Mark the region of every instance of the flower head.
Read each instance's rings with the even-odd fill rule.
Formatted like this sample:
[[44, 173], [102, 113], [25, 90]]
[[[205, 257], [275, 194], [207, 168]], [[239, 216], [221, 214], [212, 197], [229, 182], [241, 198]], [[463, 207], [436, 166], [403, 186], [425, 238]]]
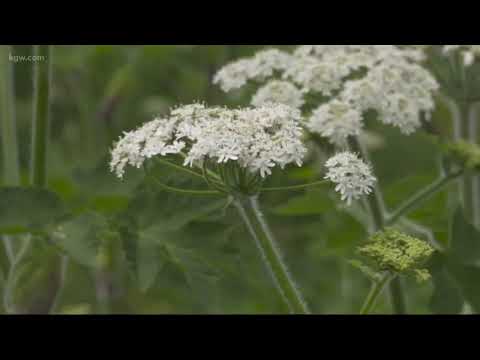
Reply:
[[112, 152], [111, 168], [119, 177], [123, 177], [125, 165], [140, 167], [146, 159], [157, 155], [162, 156], [183, 152], [185, 156], [184, 166], [202, 165], [207, 159], [220, 164], [234, 161], [241, 167], [265, 177], [271, 174], [271, 168], [278, 166], [282, 168], [291, 163], [301, 165], [306, 149], [302, 142], [302, 132], [299, 123], [301, 117], [299, 111], [285, 105], [277, 104], [269, 104], [258, 108], [230, 109], [217, 107], [209, 108], [199, 104], [193, 104], [174, 109], [168, 118], [156, 119], [144, 125], [137, 130], [126, 134], [116, 145]]
[[[262, 52], [251, 58], [240, 60], [221, 69], [214, 80], [226, 91], [243, 86], [249, 80], [266, 81], [275, 76], [283, 80], [281, 88], [278, 81], [273, 81], [258, 91], [251, 103], [256, 105], [275, 100], [299, 108], [305, 103], [298, 90], [304, 95], [310, 93], [328, 97], [327, 101], [338, 100], [351, 105], [350, 119], [359, 118], [353, 113], [363, 113], [369, 110], [375, 110], [380, 120], [386, 124], [397, 127], [406, 135], [413, 133], [421, 126], [422, 114], [428, 120], [435, 106], [434, 95], [439, 86], [435, 79], [420, 63], [426, 58], [424, 50], [429, 46], [422, 45], [301, 45], [291, 54], [272, 49]], [[310, 130], [327, 137], [321, 120], [321, 126], [310, 126]], [[334, 136], [328, 139], [333, 143], [338, 143], [338, 132], [327, 130]], [[321, 118], [316, 116], [316, 122]]]
[[418, 64], [390, 59], [375, 67], [362, 79], [347, 82], [343, 91], [339, 97], [361, 111], [375, 110], [380, 120], [386, 124], [398, 127], [404, 134], [409, 135], [421, 126], [421, 114], [425, 113], [428, 120], [435, 106], [434, 94], [439, 88], [438, 83], [428, 71]]
[[337, 100], [334, 100], [330, 102], [320, 106], [313, 112], [307, 124], [308, 129], [314, 133], [317, 133], [326, 138], [333, 144], [339, 147], [345, 147], [350, 136], [359, 136], [363, 125], [362, 113], [348, 103]]
[[341, 194], [341, 199], [347, 201], [347, 205], [351, 204], [352, 200], [358, 200], [361, 196], [370, 194], [377, 179], [372, 174], [371, 168], [356, 155], [348, 152], [344, 152], [336, 155], [329, 159], [325, 165], [327, 167], [328, 171], [325, 178], [337, 184], [335, 190]]
[[273, 76], [276, 71], [282, 71], [288, 68], [291, 57], [288, 53], [275, 49], [259, 51], [256, 55], [250, 58], [245, 58], [227, 65], [218, 71], [213, 80], [214, 84], [219, 84], [222, 89], [226, 92], [240, 88], [245, 85], [246, 85], [249, 80], [264, 81], [270, 77]]
[[450, 144], [446, 145], [446, 152], [448, 157], [457, 165], [461, 168], [469, 171], [480, 172], [480, 146], [466, 141], [461, 140]]
[[304, 94], [294, 85], [291, 83], [286, 81], [272, 80], [258, 90], [256, 94], [253, 97], [251, 103], [253, 106], [258, 107], [270, 103], [278, 103], [287, 105], [296, 108], [301, 108], [305, 102], [303, 98]]
[[420, 268], [433, 253], [434, 250], [428, 243], [400, 232], [391, 228], [372, 236], [369, 243], [363, 246], [359, 249], [359, 253], [371, 260], [377, 270], [382, 271], [389, 271], [400, 274], [413, 273], [419, 281], [426, 281], [429, 277], [428, 270]]

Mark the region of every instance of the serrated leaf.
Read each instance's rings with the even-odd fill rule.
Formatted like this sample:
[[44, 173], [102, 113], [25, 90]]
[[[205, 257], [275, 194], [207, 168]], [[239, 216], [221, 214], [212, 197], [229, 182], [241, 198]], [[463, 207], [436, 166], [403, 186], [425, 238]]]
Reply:
[[154, 284], [156, 279], [164, 264], [164, 261], [159, 254], [159, 247], [155, 245], [145, 244], [141, 239], [138, 243], [138, 251], [137, 266], [136, 266], [139, 285], [140, 291], [144, 292], [148, 291]]
[[0, 190], [0, 233], [7, 234], [14, 234], [40, 231], [60, 221], [66, 216], [67, 212], [64, 204], [60, 198], [54, 193], [44, 189], [24, 187], [2, 187]]
[[[171, 231], [176, 231], [191, 222], [202, 218], [216, 211], [220, 211], [225, 205], [225, 199], [216, 197], [196, 197], [181, 195], [175, 193], [167, 192], [155, 185], [155, 183], [146, 178], [145, 182], [138, 187], [134, 197], [130, 203], [127, 212], [131, 217], [136, 219], [140, 229], [146, 229], [151, 226], [161, 226], [164, 232]], [[204, 189], [206, 185], [204, 182], [193, 179], [182, 173], [174, 172], [157, 174], [152, 169], [152, 175], [161, 177], [161, 181], [165, 184], [179, 188], [192, 189]]]
[[22, 251], [22, 255], [12, 270], [12, 274], [9, 278], [9, 295], [7, 300], [10, 305], [14, 307], [16, 313], [35, 314], [44, 314], [49, 313], [57, 297], [58, 290], [61, 286], [62, 266], [63, 259], [56, 249], [39, 238], [32, 238], [26, 250]]
[[480, 232], [466, 220], [461, 207], [459, 207], [456, 211], [454, 215], [451, 233], [450, 246], [449, 252], [459, 262], [463, 264], [474, 264], [480, 262]]
[[431, 260], [430, 271], [432, 278], [434, 289], [430, 302], [430, 307], [433, 313], [443, 315], [459, 314], [462, 310], [464, 301], [460, 288], [455, 279], [449, 271], [445, 262], [445, 257], [439, 254], [435, 254]]
[[97, 236], [99, 229], [106, 226], [105, 220], [99, 216], [91, 213], [86, 213], [70, 221], [63, 223], [60, 229], [60, 233], [57, 239], [58, 245], [71, 256], [74, 260], [80, 264], [93, 268], [97, 267], [96, 260], [99, 243]]
[[463, 296], [466, 301], [470, 304], [473, 309], [475, 313], [480, 314], [480, 286], [479, 282], [480, 276], [480, 267], [466, 265], [455, 263], [449, 263], [448, 266], [449, 271], [453, 276], [456, 280], [461, 290]]

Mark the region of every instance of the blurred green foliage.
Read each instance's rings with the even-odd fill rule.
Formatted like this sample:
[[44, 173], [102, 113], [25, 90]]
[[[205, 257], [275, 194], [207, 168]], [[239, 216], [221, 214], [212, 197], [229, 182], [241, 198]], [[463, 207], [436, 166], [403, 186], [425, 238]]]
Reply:
[[[176, 105], [199, 100], [211, 105], [246, 106], [250, 93], [249, 89], [226, 95], [211, 83], [212, 76], [225, 62], [254, 53], [261, 46], [58, 46], [54, 47], [51, 120], [51, 141], [49, 149], [48, 192], [25, 194], [23, 203], [7, 199], [10, 193], [0, 192], [0, 202], [7, 202], [10, 212], [0, 214], [0, 227], [20, 232], [27, 228], [34, 230], [58, 216], [65, 216], [63, 206], [68, 210], [68, 218], [50, 239], [70, 258], [64, 289], [59, 299], [57, 313], [85, 314], [102, 312], [103, 292], [106, 285], [112, 313], [282, 313], [285, 309], [264, 269], [253, 243], [232, 209], [224, 209], [224, 200], [187, 198], [165, 192], [143, 178], [142, 170], [129, 170], [129, 175], [122, 182], [109, 172], [109, 151], [118, 136]], [[361, 218], [354, 213], [338, 206], [331, 188], [322, 188], [301, 192], [264, 194], [262, 202], [290, 270], [314, 313], [357, 313], [370, 287], [368, 279], [347, 261], [355, 257], [355, 250], [368, 236]], [[461, 312], [465, 295], [473, 308], [480, 311], [480, 289], [470, 285], [480, 272], [471, 262], [458, 262], [458, 255], [468, 250], [464, 260], [477, 255], [480, 239], [475, 232], [477, 243], [461, 244], [476, 231], [462, 222], [461, 213], [454, 213], [455, 203], [443, 192], [409, 217], [432, 231], [436, 238], [445, 245], [450, 242], [450, 251], [432, 260], [433, 281], [420, 285], [410, 279], [405, 279], [410, 314]], [[372, 160], [389, 207], [393, 207], [438, 176], [440, 146], [424, 131], [408, 137], [373, 120], [369, 126], [372, 137], [382, 139], [371, 147]], [[15, 63], [17, 116], [23, 185], [27, 183], [30, 148], [32, 78], [30, 62]], [[310, 161], [304, 168], [287, 170], [269, 180], [271, 186], [319, 179], [322, 170], [315, 161]], [[451, 122], [447, 107], [439, 105], [432, 124], [445, 133], [451, 130]], [[196, 179], [187, 179], [160, 165], [156, 170], [168, 182], [195, 184]], [[31, 223], [22, 223], [23, 228], [11, 228], [13, 218], [26, 210], [31, 216]], [[8, 260], [2, 249], [0, 260], [0, 292], [7, 272]], [[39, 252], [30, 267], [45, 267], [49, 257]], [[378, 313], [390, 313], [388, 297], [384, 295], [377, 308]], [[32, 49], [27, 46], [15, 46], [16, 55], [29, 55]], [[47, 210], [34, 201], [43, 195], [51, 205]], [[25, 281], [33, 279], [33, 275], [23, 274]]]

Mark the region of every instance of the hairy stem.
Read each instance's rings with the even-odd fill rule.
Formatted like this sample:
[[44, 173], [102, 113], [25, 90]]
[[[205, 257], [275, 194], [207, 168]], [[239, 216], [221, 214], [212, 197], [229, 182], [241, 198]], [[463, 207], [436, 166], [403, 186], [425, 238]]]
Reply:
[[270, 187], [272, 188], [265, 187], [261, 189], [261, 192], [266, 192], [285, 191], [289, 191], [302, 190], [310, 188], [329, 184], [329, 182], [324, 180], [320, 181], [306, 184], [289, 186], [281, 187]]
[[276, 246], [275, 241], [266, 221], [259, 207], [258, 201], [256, 197], [249, 197], [241, 199], [235, 199], [234, 204], [237, 209], [249, 232], [255, 241], [265, 265], [269, 272], [275, 284], [279, 294], [293, 314], [308, 314], [309, 312], [306, 304], [303, 300], [301, 295], [290, 276], [286, 267]]
[[360, 315], [366, 315], [370, 313], [376, 305], [378, 299], [382, 293], [388, 283], [392, 278], [391, 274], [386, 274], [381, 280], [377, 282], [373, 282], [370, 292], [365, 301], [360, 312]]
[[[378, 184], [373, 190], [371, 195], [367, 197], [367, 203], [372, 217], [374, 233], [380, 231], [386, 226], [386, 212], [383, 197], [378, 186]], [[406, 314], [406, 304], [405, 295], [398, 277], [390, 281], [389, 290], [392, 301], [392, 306], [395, 314]], [[351, 137], [350, 142], [350, 146], [352, 150], [359, 153], [366, 160], [368, 160], [368, 154], [366, 150], [359, 141], [357, 137]]]

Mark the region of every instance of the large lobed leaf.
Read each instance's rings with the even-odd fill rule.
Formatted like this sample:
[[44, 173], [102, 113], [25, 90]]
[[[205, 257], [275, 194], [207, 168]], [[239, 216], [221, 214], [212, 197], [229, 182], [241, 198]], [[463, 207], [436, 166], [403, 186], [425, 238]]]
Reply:
[[65, 206], [61, 199], [53, 192], [44, 189], [24, 187], [2, 187], [0, 190], [0, 233], [5, 234], [15, 234], [41, 231], [47, 228], [48, 226], [53, 225], [64, 219], [67, 214]]

